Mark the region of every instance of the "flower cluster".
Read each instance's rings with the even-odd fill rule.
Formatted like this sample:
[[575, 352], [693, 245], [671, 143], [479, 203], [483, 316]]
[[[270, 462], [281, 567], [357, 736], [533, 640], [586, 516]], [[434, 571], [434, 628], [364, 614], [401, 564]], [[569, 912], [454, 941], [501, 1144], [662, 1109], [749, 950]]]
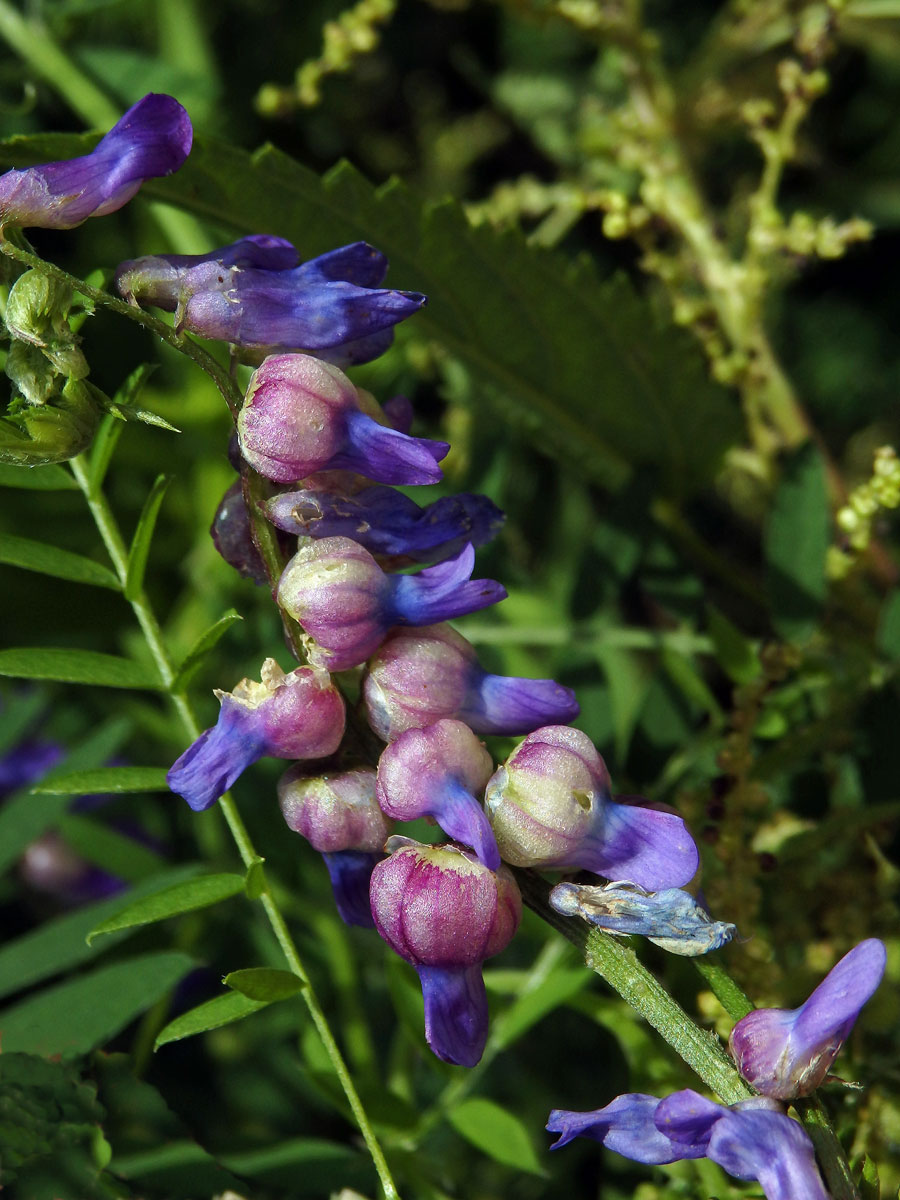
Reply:
[[[220, 692], [220, 718], [173, 764], [168, 784], [196, 810], [207, 808], [261, 755], [297, 759], [278, 788], [285, 820], [324, 856], [340, 913], [349, 923], [374, 927], [419, 972], [425, 998], [427, 1039], [438, 1057], [471, 1066], [481, 1057], [488, 1028], [481, 962], [506, 946], [518, 923], [522, 903], [508, 865], [587, 870], [654, 893], [686, 884], [698, 868], [697, 849], [678, 814], [626, 798], [613, 799], [606, 767], [587, 735], [567, 725], [579, 714], [573, 692], [553, 681], [500, 677], [482, 669], [472, 646], [445, 622], [502, 601], [506, 591], [494, 580], [473, 579], [476, 548], [498, 533], [504, 516], [486, 497], [463, 494], [422, 507], [389, 485], [436, 483], [447, 444], [410, 436], [411, 410], [397, 399], [383, 409], [335, 364], [386, 346], [383, 330], [421, 306], [422, 296], [377, 289], [387, 266], [382, 256], [361, 242], [297, 267], [295, 249], [280, 238], [256, 236], [200, 257], [158, 256], [124, 263], [117, 272], [118, 289], [129, 299], [173, 310], [182, 326], [266, 354], [250, 379], [237, 423], [238, 458], [269, 481], [271, 495], [259, 516], [298, 541], [275, 585], [277, 603], [304, 631], [308, 664], [287, 675], [268, 659], [259, 684], [245, 680], [230, 693]], [[361, 706], [372, 732], [387, 743], [376, 768], [330, 760], [342, 744], [345, 706], [331, 674], [362, 667]], [[265, 577], [241, 490], [230, 488], [212, 526], [217, 547], [238, 571], [259, 580]], [[438, 847], [387, 838], [393, 821], [433, 819], [449, 840]], [[478, 734], [528, 735], [499, 767]], [[234, 321], [218, 320], [229, 304]]]

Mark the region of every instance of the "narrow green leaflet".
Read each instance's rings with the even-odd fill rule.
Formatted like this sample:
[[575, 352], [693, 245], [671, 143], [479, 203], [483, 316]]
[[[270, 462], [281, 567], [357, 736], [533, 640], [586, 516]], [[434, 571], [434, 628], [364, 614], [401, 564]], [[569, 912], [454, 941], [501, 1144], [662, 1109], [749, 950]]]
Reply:
[[56, 490], [78, 490], [78, 485], [70, 473], [61, 466], [52, 464], [36, 467], [30, 467], [7, 464], [0, 464], [0, 487], [8, 487], [29, 490], [51, 491]]
[[236, 874], [224, 873], [203, 876], [168, 887], [120, 908], [118, 912], [91, 930], [87, 936], [88, 943], [100, 935], [126, 928], [154, 923], [183, 913], [210, 906], [244, 891], [244, 878]]
[[556, 969], [538, 986], [518, 996], [496, 1025], [497, 1034], [490, 1034], [500, 1049], [505, 1048], [512, 1044], [537, 1022], [573, 997], [585, 987], [585, 976], [589, 974], [582, 969], [576, 970]]
[[829, 507], [824, 461], [815, 445], [806, 444], [786, 462], [770, 514], [764, 542], [768, 593], [772, 611], [773, 624], [780, 635], [790, 641], [801, 640], [811, 635], [817, 626], [827, 591], [826, 556], [829, 543]]
[[894, 661], [900, 660], [900, 590], [895, 590], [886, 598], [882, 610], [878, 630], [878, 647], [888, 658]]
[[98, 968], [89, 973], [42, 991], [0, 1012], [4, 1052], [22, 1051], [46, 1056], [84, 1054], [105, 1043], [159, 999], [194, 967], [194, 961], [188, 955], [176, 952], [159, 952], [139, 956]]
[[464, 1101], [448, 1113], [448, 1120], [456, 1131], [479, 1150], [504, 1165], [536, 1175], [545, 1175], [545, 1170], [541, 1166], [524, 1123], [494, 1101], [484, 1098], [471, 1098]]
[[57, 828], [64, 841], [84, 860], [127, 883], [135, 883], [158, 874], [165, 863], [156, 852], [132, 838], [89, 816], [79, 814], [67, 813], [60, 818]]
[[86, 557], [49, 544], [0, 532], [0, 562], [62, 579], [119, 590], [120, 586], [118, 579], [112, 570]]
[[168, 1023], [160, 1032], [156, 1039], [154, 1048], [158, 1049], [165, 1044], [202, 1033], [240, 1020], [267, 1006], [267, 1002], [253, 1000], [236, 991], [231, 991], [198, 1006]]
[[32, 795], [117, 794], [147, 792], [165, 792], [169, 790], [166, 780], [166, 769], [157, 767], [99, 767], [87, 770], [59, 771], [31, 788]]
[[178, 668], [170, 690], [174, 693], [184, 692], [202, 666], [209, 653], [234, 622], [244, 619], [232, 608], [203, 633], [197, 640]]
[[160, 689], [162, 684], [155, 672], [150, 668], [131, 660], [108, 654], [85, 650], [35, 647], [0, 650], [0, 675], [17, 678], [40, 679], [108, 687], [142, 689]]
[[14, 693], [3, 697], [2, 720], [0, 724], [0, 756], [19, 743], [25, 736], [30, 726], [35, 722], [47, 703], [47, 698], [38, 690], [30, 690], [18, 694]]
[[252, 1000], [268, 1003], [288, 998], [302, 990], [305, 985], [303, 979], [291, 972], [282, 969], [264, 968], [247, 968], [232, 972], [225, 976], [224, 983], [229, 987]]
[[171, 478], [161, 475], [156, 478], [144, 504], [133, 538], [129, 552], [125, 585], [125, 595], [128, 600], [135, 600], [142, 591], [145, 571], [156, 522], [161, 505]]
[[89, 469], [90, 489], [93, 494], [98, 493], [102, 487], [108, 467], [120, 436], [125, 427], [125, 422], [111, 414], [107, 414], [102, 419], [90, 450]]
[[0, 998], [20, 991], [100, 954], [128, 935], [125, 931], [111, 935], [97, 947], [90, 947], [86, 941], [87, 933], [121, 908], [124, 900], [135, 900], [148, 893], [195, 875], [200, 867], [190, 864], [166, 870], [131, 889], [126, 896], [119, 895], [52, 919], [0, 948]]

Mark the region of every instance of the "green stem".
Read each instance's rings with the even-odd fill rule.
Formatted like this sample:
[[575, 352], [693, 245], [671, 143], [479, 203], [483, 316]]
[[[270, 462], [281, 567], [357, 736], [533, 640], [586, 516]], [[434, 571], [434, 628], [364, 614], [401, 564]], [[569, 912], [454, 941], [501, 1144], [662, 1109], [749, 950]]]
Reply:
[[815, 1095], [802, 1100], [795, 1101], [793, 1105], [813, 1144], [822, 1167], [828, 1189], [832, 1200], [860, 1200], [860, 1195], [853, 1179], [853, 1175], [835, 1131], [821, 1102]]
[[66, 272], [11, 241], [0, 238], [0, 251], [8, 257], [61, 282], [98, 304], [149, 329], [174, 349], [192, 359], [214, 382], [234, 416], [240, 408], [240, 393], [229, 373], [211, 354], [192, 339], [181, 334], [160, 319], [101, 290]]
[[[388, 1166], [336, 1041], [317, 998], [281, 911], [267, 886], [260, 898], [274, 934], [291, 969], [305, 984], [301, 994], [361, 1132], [381, 1183], [386, 1200], [398, 1200], [398, 1193]], [[161, 628], [143, 590], [130, 603], [143, 632], [159, 673], [188, 737], [194, 741], [201, 731], [186, 695], [171, 690], [175, 677], [175, 670], [164, 643]], [[123, 588], [127, 573], [128, 556], [125, 543], [111, 509], [102, 491], [93, 487], [87, 460], [80, 456], [70, 461], [72, 472], [84, 496]], [[226, 793], [219, 803], [244, 865], [248, 868], [260, 859], [232, 797]]]

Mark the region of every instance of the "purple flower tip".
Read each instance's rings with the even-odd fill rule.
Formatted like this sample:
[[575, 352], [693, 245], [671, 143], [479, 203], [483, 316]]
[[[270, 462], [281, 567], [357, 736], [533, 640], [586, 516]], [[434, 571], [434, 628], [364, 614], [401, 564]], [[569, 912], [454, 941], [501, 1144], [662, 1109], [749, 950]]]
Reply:
[[178, 169], [186, 159], [192, 145], [192, 127], [185, 109], [170, 96], [150, 93], [131, 108], [86, 156], [7, 172], [0, 179], [0, 226], [12, 223], [26, 227], [68, 229], [78, 225], [91, 216], [102, 216], [117, 210], [132, 198], [146, 179], [167, 175]]
[[329, 874], [336, 906], [341, 919], [347, 924], [365, 928], [374, 928], [375, 924], [371, 909], [369, 897], [371, 878], [374, 868], [384, 857], [383, 853], [351, 850], [322, 853]]
[[783, 1100], [809, 1095], [822, 1083], [863, 1007], [881, 982], [886, 963], [885, 946], [877, 939], [867, 939], [859, 944], [839, 961], [803, 1005], [796, 1009], [757, 1009], [738, 1021], [731, 1033], [730, 1049], [744, 1077], [765, 1096]]

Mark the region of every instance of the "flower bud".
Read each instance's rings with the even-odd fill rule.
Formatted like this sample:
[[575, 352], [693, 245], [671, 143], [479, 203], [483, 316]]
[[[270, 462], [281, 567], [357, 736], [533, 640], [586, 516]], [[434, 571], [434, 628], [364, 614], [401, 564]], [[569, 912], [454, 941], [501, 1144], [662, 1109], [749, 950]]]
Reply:
[[427, 816], [433, 817], [450, 837], [472, 848], [482, 863], [491, 870], [499, 869], [500, 858], [491, 828], [477, 798], [491, 775], [493, 762], [483, 745], [469, 727], [460, 721], [443, 720], [424, 729], [411, 729], [402, 734], [384, 750], [378, 763], [377, 794], [382, 811], [396, 820], [408, 821]]
[[241, 480], [237, 479], [227, 490], [216, 511], [209, 531], [216, 549], [222, 558], [243, 577], [251, 579], [258, 584], [264, 584], [269, 581], [262, 558], [252, 536], [251, 525], [244, 498]]
[[505, 866], [493, 873], [467, 852], [455, 846], [426, 846], [395, 837], [387, 844], [391, 855], [373, 870], [370, 897], [376, 929], [393, 950], [417, 968], [423, 990], [426, 1040], [434, 1053], [444, 1061], [472, 1067], [480, 1060], [487, 1037], [488, 1018], [487, 1001], [481, 971], [481, 962], [506, 948], [521, 918], [521, 899], [515, 882]]
[[763, 1095], [780, 1100], [789, 1100], [810, 1094], [822, 1083], [863, 1007], [880, 984], [886, 965], [886, 947], [877, 939], [866, 939], [844, 956], [798, 1009], [756, 1009], [737, 1022], [731, 1033], [729, 1047], [742, 1075]]
[[0, 177], [0, 227], [9, 224], [68, 230], [92, 216], [102, 216], [117, 210], [130, 200], [146, 179], [170, 174], [182, 165], [191, 149], [192, 129], [186, 110], [170, 96], [150, 93], [128, 110], [87, 156], [11, 171]]
[[285, 484], [322, 470], [346, 469], [384, 483], [421, 484], [437, 482], [443, 475], [436, 463], [447, 454], [448, 444], [410, 437], [384, 425], [362, 408], [367, 402], [339, 369], [306, 354], [281, 354], [268, 357], [252, 376], [237, 425], [242, 455], [262, 476]]
[[289, 827], [303, 836], [321, 853], [328, 869], [338, 910], [345, 923], [367, 927], [374, 927], [369, 901], [369, 883], [374, 866], [384, 857], [383, 846], [390, 833], [391, 823], [380, 809], [375, 792], [375, 771], [369, 767], [321, 776], [309, 776], [299, 764], [289, 769], [279, 782], [278, 793], [282, 812]]
[[463, 494], [442, 498], [423, 508], [403, 494], [388, 486], [373, 486], [349, 495], [315, 489], [287, 492], [274, 497], [267, 504], [268, 517], [278, 528], [297, 535], [319, 538], [345, 536], [353, 539], [373, 554], [408, 562], [431, 563], [457, 553], [467, 542], [477, 547], [492, 539], [503, 523], [504, 515], [487, 497]]
[[391, 741], [406, 729], [422, 727], [445, 717], [459, 718], [480, 734], [522, 735], [549, 723], [565, 723], [574, 719], [580, 710], [573, 691], [551, 680], [535, 680], [489, 674], [479, 664], [473, 646], [450, 626], [443, 624], [421, 629], [394, 629], [370, 661], [362, 688], [367, 718], [373, 730], [385, 741]]
[[612, 800], [607, 768], [589, 738], [579, 730], [551, 725], [531, 733], [489, 781], [484, 802], [503, 859], [515, 865], [586, 869], [611, 879], [630, 882], [649, 892], [684, 885], [695, 873], [699, 860], [697, 849], [681, 818], [674, 813]]
[[30, 405], [11, 415], [0, 417], [0, 463], [36, 466], [65, 461], [78, 455], [91, 444], [102, 413], [84, 381], [69, 379], [58, 394], [45, 403]]
[[325, 671], [302, 666], [286, 675], [271, 657], [263, 663], [260, 683], [244, 678], [232, 692], [215, 691], [222, 705], [216, 726], [205, 731], [178, 759], [166, 776], [171, 790], [183, 796], [194, 811], [201, 811], [211, 806], [251, 763], [264, 756], [304, 759], [324, 758], [335, 752], [343, 737], [345, 717], [343, 700]]
[[278, 585], [277, 602], [302, 625], [315, 644], [310, 659], [337, 672], [361, 664], [375, 652], [392, 626], [400, 624], [424, 625], [481, 609], [505, 597], [506, 592], [499, 583], [489, 580], [469, 580], [474, 566], [474, 550], [468, 545], [454, 558], [425, 569], [416, 575], [390, 576], [384, 573], [370, 553], [352, 539], [336, 537], [318, 540], [302, 546], [286, 566]]

